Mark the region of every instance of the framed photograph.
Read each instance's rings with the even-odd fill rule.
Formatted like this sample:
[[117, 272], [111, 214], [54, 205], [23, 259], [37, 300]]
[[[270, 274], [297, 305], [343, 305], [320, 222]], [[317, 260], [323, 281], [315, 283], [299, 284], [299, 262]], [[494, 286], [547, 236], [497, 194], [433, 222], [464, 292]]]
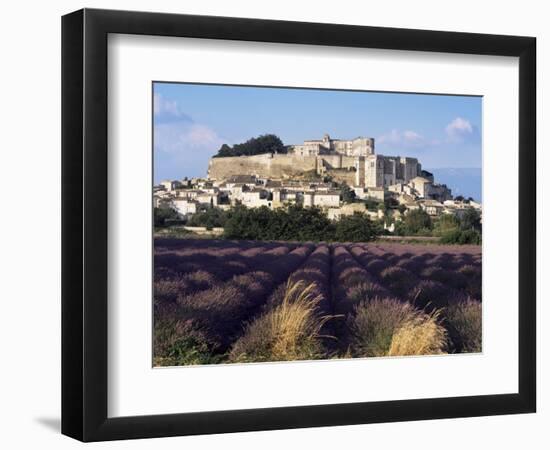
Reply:
[[63, 17], [62, 24], [62, 258], [62, 433], [83, 441], [93, 441], [536, 412], [536, 302], [535, 255], [536, 39], [525, 37], [262, 20], [84, 9]]

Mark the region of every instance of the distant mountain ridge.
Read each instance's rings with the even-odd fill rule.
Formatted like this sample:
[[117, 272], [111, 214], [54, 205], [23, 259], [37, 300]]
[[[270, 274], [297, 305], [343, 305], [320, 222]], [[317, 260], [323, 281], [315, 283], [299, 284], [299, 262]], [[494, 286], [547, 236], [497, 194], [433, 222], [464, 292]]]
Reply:
[[442, 184], [446, 184], [452, 191], [453, 196], [461, 195], [465, 197], [471, 197], [478, 202], [482, 202], [482, 168], [436, 168], [432, 169], [425, 169], [434, 174], [435, 181]]

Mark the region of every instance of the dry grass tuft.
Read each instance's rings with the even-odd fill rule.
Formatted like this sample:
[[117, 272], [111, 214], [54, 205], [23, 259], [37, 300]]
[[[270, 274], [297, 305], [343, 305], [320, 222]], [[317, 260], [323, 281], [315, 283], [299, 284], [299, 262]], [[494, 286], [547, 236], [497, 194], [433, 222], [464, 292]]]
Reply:
[[409, 303], [405, 303], [393, 298], [377, 298], [370, 301], [361, 303], [356, 309], [355, 315], [348, 322], [351, 334], [350, 348], [355, 357], [372, 357], [425, 354], [444, 353], [447, 340], [445, 329], [438, 323], [438, 314], [427, 314], [415, 308]]
[[417, 313], [414, 307], [408, 303], [405, 303], [393, 298], [375, 298], [370, 300], [361, 302], [355, 309], [355, 313], [348, 318], [348, 325], [350, 332], [350, 347], [352, 354], [356, 357], [375, 357], [386, 356], [390, 346], [394, 332], [404, 323]]
[[318, 308], [320, 297], [313, 294], [317, 285], [313, 283], [305, 286], [303, 282], [297, 282], [293, 284], [289, 282], [286, 287], [285, 295], [281, 303], [252, 322], [247, 328], [244, 335], [235, 342], [230, 354], [230, 361], [235, 362], [286, 361], [294, 360], [317, 359], [324, 357], [322, 342], [321, 328], [332, 317], [319, 315]]
[[418, 314], [404, 324], [394, 333], [388, 353], [389, 356], [427, 355], [439, 354], [446, 353], [447, 341], [447, 337], [446, 330], [438, 322], [438, 314]]
[[452, 304], [446, 309], [446, 316], [449, 326], [449, 333], [457, 352], [468, 353], [478, 353], [482, 351], [482, 304], [478, 301], [470, 299]]

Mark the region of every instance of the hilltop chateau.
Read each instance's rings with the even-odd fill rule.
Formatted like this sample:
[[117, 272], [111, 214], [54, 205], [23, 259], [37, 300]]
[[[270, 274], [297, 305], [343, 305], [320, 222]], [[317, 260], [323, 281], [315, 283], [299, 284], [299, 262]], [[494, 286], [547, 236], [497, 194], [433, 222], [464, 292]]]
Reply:
[[421, 165], [416, 158], [393, 156], [384, 156], [375, 154], [375, 142], [373, 138], [358, 137], [350, 140], [331, 139], [329, 135], [325, 134], [322, 140], [308, 140], [301, 144], [290, 146], [288, 154], [268, 154], [219, 158], [211, 158], [209, 163], [208, 178], [214, 180], [220, 180], [236, 175], [255, 175], [259, 177], [282, 179], [288, 179], [310, 173], [314, 173], [321, 176], [328, 176], [337, 182], [344, 182], [351, 186], [367, 188], [385, 188], [398, 184], [407, 184], [410, 180], [422, 175]]
[[[356, 212], [363, 212], [378, 218], [382, 212], [369, 210], [363, 200], [373, 200], [393, 205], [390, 212], [398, 217], [404, 212], [421, 208], [434, 217], [443, 214], [460, 214], [465, 208], [482, 206], [471, 202], [466, 204], [454, 201], [449, 188], [444, 184], [436, 183], [432, 174], [422, 169], [420, 162], [416, 158], [375, 154], [375, 139], [366, 137], [359, 137], [349, 140], [333, 139], [326, 133], [321, 140], [307, 140], [300, 144], [287, 146], [287, 153], [268, 153], [249, 156], [215, 157], [210, 159], [207, 178], [185, 179], [176, 181], [166, 180], [154, 188], [154, 206], [169, 204], [185, 217], [212, 207], [227, 209], [239, 204], [251, 208], [264, 206], [271, 209], [294, 203], [322, 208], [333, 219]], [[345, 201], [343, 195], [344, 183], [354, 192], [356, 201]]]

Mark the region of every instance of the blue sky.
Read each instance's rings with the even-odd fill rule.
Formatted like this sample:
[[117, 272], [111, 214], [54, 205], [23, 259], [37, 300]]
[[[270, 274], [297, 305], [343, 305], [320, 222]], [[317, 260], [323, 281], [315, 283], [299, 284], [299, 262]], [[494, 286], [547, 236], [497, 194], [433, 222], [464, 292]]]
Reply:
[[328, 132], [332, 138], [349, 139], [359, 136], [374, 137], [376, 153], [387, 155], [413, 156], [419, 158], [424, 168], [481, 168], [481, 111], [482, 99], [478, 97], [368, 92], [273, 88], [163, 83], [154, 83], [154, 181], [206, 175], [208, 160], [224, 142], [231, 145], [262, 134], [271, 133], [278, 135], [285, 144], [298, 144], [307, 139], [318, 139]]

